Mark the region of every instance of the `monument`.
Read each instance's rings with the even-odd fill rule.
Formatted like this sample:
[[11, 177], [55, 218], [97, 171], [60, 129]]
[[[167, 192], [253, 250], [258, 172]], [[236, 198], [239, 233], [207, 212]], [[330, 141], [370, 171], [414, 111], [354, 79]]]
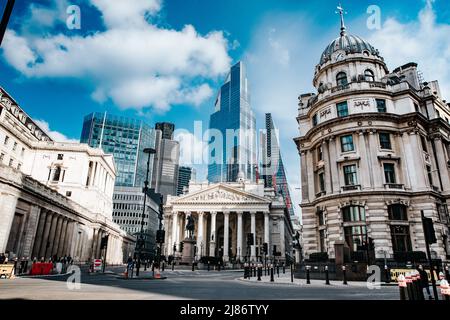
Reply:
[[183, 249], [181, 263], [184, 264], [192, 264], [194, 260], [195, 254], [195, 244], [196, 242], [194, 238], [195, 224], [194, 218], [190, 214], [187, 218], [186, 231], [188, 231], [188, 236], [184, 239], [183, 244]]

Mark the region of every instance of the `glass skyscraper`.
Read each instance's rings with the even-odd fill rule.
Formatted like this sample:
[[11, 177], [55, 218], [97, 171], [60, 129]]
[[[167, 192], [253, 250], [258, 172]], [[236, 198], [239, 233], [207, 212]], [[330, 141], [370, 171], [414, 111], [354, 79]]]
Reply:
[[221, 86], [215, 102], [215, 111], [210, 117], [209, 159], [208, 170], [208, 181], [213, 182], [233, 182], [237, 180], [240, 171], [247, 180], [256, 181], [255, 175], [257, 162], [256, 155], [256, 123], [255, 116], [250, 106], [250, 97], [245, 67], [242, 62], [239, 62], [232, 66], [224, 84]]
[[265, 118], [265, 132], [261, 133], [261, 157], [262, 161], [261, 168], [262, 168], [261, 173], [263, 179], [266, 187], [273, 187], [276, 193], [282, 196], [292, 219], [294, 221], [295, 213], [291, 199], [288, 183], [280, 149], [279, 140], [272, 117], [271, 113], [266, 113]]
[[[91, 113], [85, 117], [80, 141], [89, 145], [95, 148], [100, 148], [109, 154], [113, 154], [116, 166], [116, 186], [137, 187], [143, 187], [146, 175], [146, 168], [148, 156], [142, 151], [146, 148], [155, 148], [155, 130], [140, 120], [113, 115], [105, 113]], [[150, 171], [150, 182], [153, 167], [152, 158], [151, 156]]]

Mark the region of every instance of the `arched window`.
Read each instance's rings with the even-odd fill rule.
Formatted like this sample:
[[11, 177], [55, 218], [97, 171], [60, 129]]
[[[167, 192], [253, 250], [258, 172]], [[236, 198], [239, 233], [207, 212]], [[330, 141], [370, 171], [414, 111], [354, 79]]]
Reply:
[[336, 77], [337, 85], [340, 86], [344, 86], [348, 84], [347, 76], [345, 72], [339, 72]]
[[372, 82], [376, 80], [375, 79], [373, 71], [369, 69], [368, 69], [366, 70], [365, 70], [364, 74], [365, 78], [365, 82], [366, 81]]

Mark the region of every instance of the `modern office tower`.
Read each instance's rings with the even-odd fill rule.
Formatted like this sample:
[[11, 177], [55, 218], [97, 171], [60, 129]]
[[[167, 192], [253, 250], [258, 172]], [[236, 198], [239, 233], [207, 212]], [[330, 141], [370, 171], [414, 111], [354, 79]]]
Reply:
[[275, 128], [271, 113], [266, 113], [265, 118], [266, 131], [261, 133], [261, 156], [262, 162], [260, 176], [264, 179], [265, 187], [273, 187], [276, 193], [282, 196], [285, 202], [288, 211], [292, 220], [295, 220], [295, 213], [291, 199], [288, 183], [280, 149], [279, 138], [276, 128]]
[[[141, 228], [142, 216], [144, 200], [144, 195], [141, 187], [123, 187], [117, 186], [114, 191], [113, 202], [114, 222], [120, 225], [123, 230], [132, 235], [139, 236]], [[146, 212], [144, 218], [144, 247], [143, 251], [144, 259], [153, 259], [156, 247], [156, 231], [158, 230], [159, 224], [158, 213], [159, 209], [158, 205], [149, 195], [146, 200]]]
[[164, 197], [164, 201], [168, 195], [177, 195], [178, 170], [180, 153], [180, 146], [178, 141], [173, 140], [174, 125], [167, 123], [157, 123], [155, 127], [156, 137], [156, 150], [158, 150], [154, 161], [152, 181], [152, 188], [154, 188], [157, 193], [161, 193]]
[[[148, 157], [143, 151], [146, 148], [155, 148], [155, 130], [140, 120], [113, 115], [105, 113], [91, 113], [85, 117], [81, 137], [81, 143], [85, 143], [95, 148], [98, 147], [104, 150], [106, 154], [113, 154], [117, 170], [116, 186], [143, 187], [146, 174], [146, 168]], [[152, 173], [152, 166], [153, 159], [151, 159], [150, 172], [150, 178]]]
[[[139, 236], [142, 216], [143, 194], [142, 190], [146, 176], [148, 156], [143, 150], [147, 148], [155, 148], [155, 130], [140, 120], [113, 115], [105, 113], [93, 113], [85, 117], [80, 141], [96, 148], [101, 148], [108, 154], [113, 154], [115, 163], [117, 175], [113, 199], [113, 219], [119, 224], [121, 228], [129, 234]], [[158, 225], [152, 222], [156, 215], [152, 210], [146, 208], [146, 215], [144, 219], [144, 236], [146, 240], [144, 251], [149, 253], [154, 251], [154, 238]], [[154, 156], [150, 156], [149, 181], [151, 181], [153, 170], [153, 161]], [[147, 207], [159, 207], [151, 198], [147, 198]], [[163, 152], [157, 148], [157, 152]]]
[[177, 192], [177, 196], [182, 195], [185, 187], [188, 188], [189, 186], [190, 181], [194, 181], [195, 179], [195, 169], [194, 169], [190, 167], [180, 166], [178, 170], [178, 177]]
[[221, 87], [217, 96], [215, 104], [215, 111], [210, 117], [209, 130], [210, 128], [208, 175], [209, 182], [233, 182], [237, 180], [239, 172], [243, 174], [245, 179], [254, 182], [256, 178], [255, 173], [255, 169], [257, 164], [256, 155], [256, 123], [255, 116], [250, 106], [250, 97], [245, 67], [241, 61], [232, 66], [224, 84]]

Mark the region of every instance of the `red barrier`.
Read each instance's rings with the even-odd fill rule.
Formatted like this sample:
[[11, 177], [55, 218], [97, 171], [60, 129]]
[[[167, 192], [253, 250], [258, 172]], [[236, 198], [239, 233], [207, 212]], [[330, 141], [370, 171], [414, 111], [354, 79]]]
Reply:
[[53, 263], [33, 263], [32, 266], [30, 273], [30, 275], [50, 275], [53, 269]]

